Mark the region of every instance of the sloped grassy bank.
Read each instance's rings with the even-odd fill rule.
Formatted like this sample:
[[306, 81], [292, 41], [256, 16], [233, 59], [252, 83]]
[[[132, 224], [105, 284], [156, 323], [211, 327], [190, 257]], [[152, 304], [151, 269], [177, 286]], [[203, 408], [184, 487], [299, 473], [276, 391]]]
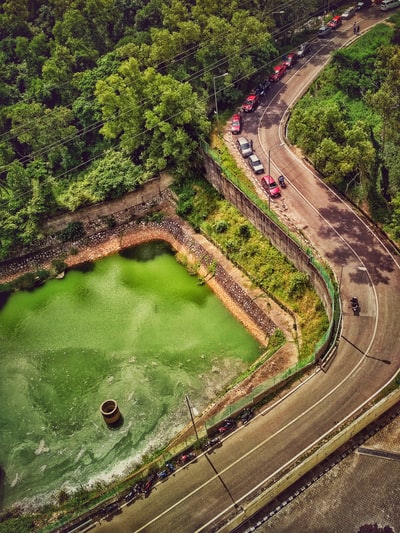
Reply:
[[328, 328], [328, 319], [320, 299], [311, 284], [308, 275], [300, 272], [259, 232], [241, 215], [239, 211], [225, 200], [204, 180], [197, 180], [179, 191], [178, 212], [189, 220], [191, 224], [214, 242], [230, 260], [241, 268], [255, 284], [268, 294], [273, 294], [276, 300], [296, 314], [299, 329], [301, 333], [300, 359], [306, 359], [312, 354], [315, 346]]

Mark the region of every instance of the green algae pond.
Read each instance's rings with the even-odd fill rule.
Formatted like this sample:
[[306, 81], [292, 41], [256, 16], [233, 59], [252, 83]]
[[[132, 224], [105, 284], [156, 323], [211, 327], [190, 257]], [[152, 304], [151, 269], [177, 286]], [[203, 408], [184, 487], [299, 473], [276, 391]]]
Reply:
[[[89, 486], [97, 481], [108, 482], [128, 473], [141, 462], [142, 457], [162, 447], [189, 421], [185, 398], [186, 393], [198, 410], [202, 410], [226, 384], [258, 358], [261, 352], [259, 344], [227, 310], [207, 286], [202, 285], [181, 266], [166, 243], [157, 242], [139, 246], [67, 273], [63, 280], [52, 280], [35, 290], [15, 293], [6, 300], [0, 312], [0, 402], [1, 406], [0, 463], [5, 472], [3, 508], [18, 502], [28, 507], [42, 504], [59, 491]], [[119, 429], [109, 430], [103, 420], [99, 408], [103, 401], [110, 398], [117, 401], [123, 417], [123, 424]]]

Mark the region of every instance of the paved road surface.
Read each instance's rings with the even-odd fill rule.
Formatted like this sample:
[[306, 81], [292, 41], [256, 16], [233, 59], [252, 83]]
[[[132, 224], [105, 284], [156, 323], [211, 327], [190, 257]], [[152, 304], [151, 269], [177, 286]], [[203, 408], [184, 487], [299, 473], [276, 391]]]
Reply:
[[259, 514], [240, 531], [248, 533], [250, 528], [260, 522], [260, 526], [256, 529], [257, 533], [264, 533], [270, 531], [277, 533], [291, 533], [299, 531], [297, 524], [301, 524], [301, 533], [357, 533], [362, 526], [377, 524], [378, 528], [390, 527], [392, 532], [396, 533], [400, 532], [400, 515], [399, 511], [400, 493], [400, 462], [384, 458], [385, 454], [400, 453], [400, 417], [398, 417], [362, 444], [376, 453], [376, 457], [362, 455], [359, 449], [350, 454], [331, 469], [271, 517], [264, 522], [268, 515]]

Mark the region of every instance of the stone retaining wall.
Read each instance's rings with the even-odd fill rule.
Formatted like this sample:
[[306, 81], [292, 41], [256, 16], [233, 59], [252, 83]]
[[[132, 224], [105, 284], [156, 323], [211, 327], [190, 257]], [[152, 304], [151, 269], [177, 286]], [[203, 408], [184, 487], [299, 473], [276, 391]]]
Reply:
[[[152, 211], [162, 209], [171, 194], [169, 187], [172, 181], [171, 177], [163, 175], [148, 182], [137, 190], [126, 195], [121, 199], [95, 205], [81, 209], [77, 212], [63, 214], [46, 221], [43, 225], [42, 230], [45, 235], [40, 244], [32, 250], [22, 250], [18, 256], [0, 262], [0, 280], [16, 277], [28, 271], [34, 271], [41, 265], [51, 263], [52, 259], [57, 259], [69, 254], [72, 248], [86, 242], [90, 247], [119, 232], [119, 227], [145, 216]], [[84, 226], [86, 237], [78, 243], [74, 242], [60, 243], [57, 233], [65, 229], [70, 222], [81, 222]], [[109, 229], [107, 218], [112, 217], [116, 225], [113, 229]]]
[[204, 153], [204, 158], [207, 176], [208, 181], [224, 196], [226, 200], [233, 204], [263, 235], [293, 263], [298, 270], [305, 272], [310, 276], [311, 281], [323, 303], [327, 314], [330, 320], [332, 319], [332, 300], [326, 284], [320, 273], [312, 263], [309, 257], [289, 235], [283, 231], [281, 227], [277, 224], [257, 207], [245, 194], [232, 183], [224, 177], [218, 164], [211, 158]]

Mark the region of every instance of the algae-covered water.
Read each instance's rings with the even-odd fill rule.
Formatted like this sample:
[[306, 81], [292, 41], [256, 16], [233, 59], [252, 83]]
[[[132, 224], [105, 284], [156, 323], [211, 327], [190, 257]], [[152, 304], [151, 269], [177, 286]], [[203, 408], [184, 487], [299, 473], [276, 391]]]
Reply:
[[[0, 425], [0, 463], [5, 473], [3, 506], [22, 501], [39, 503], [58, 490], [80, 487], [97, 480], [110, 480], [116, 475], [125, 474], [144, 454], [160, 447], [189, 421], [184, 399], [186, 393], [198, 410], [204, 408], [220, 388], [258, 357], [259, 345], [227, 310], [206, 286], [202, 286], [179, 265], [166, 243], [152, 243], [132, 249], [123, 255], [116, 255], [97, 262], [88, 268], [68, 272], [63, 280], [52, 280], [32, 291], [16, 293], [9, 298], [0, 312]], [[125, 422], [119, 430], [109, 431], [99, 412], [100, 404], [110, 397], [118, 402]]]

